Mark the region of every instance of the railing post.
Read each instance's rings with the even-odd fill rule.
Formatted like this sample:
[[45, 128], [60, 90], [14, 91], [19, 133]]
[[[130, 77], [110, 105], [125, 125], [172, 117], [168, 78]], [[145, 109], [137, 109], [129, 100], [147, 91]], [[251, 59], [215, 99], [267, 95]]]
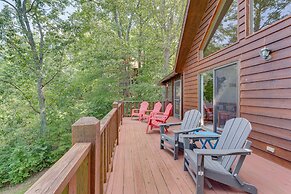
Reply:
[[78, 143], [87, 142], [91, 143], [90, 159], [89, 166], [90, 170], [89, 177], [89, 181], [90, 193], [93, 194], [102, 194], [103, 192], [103, 188], [101, 184], [100, 178], [101, 164], [100, 152], [101, 146], [100, 125], [100, 124], [99, 120], [94, 117], [84, 117], [75, 122], [72, 126], [72, 144]]
[[119, 145], [119, 127], [120, 123], [119, 125], [119, 119], [121, 115], [119, 114], [118, 103], [119, 102], [114, 102], [113, 104], [113, 108], [116, 108], [116, 115], [117, 113], [116, 122], [116, 133], [117, 137], [116, 144]]

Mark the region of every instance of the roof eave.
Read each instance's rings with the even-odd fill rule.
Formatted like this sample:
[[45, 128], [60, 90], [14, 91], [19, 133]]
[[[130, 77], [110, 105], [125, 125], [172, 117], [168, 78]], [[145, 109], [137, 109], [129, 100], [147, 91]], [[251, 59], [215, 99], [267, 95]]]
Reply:
[[186, 61], [187, 57], [188, 54], [190, 50], [195, 37], [198, 31], [199, 27], [201, 21], [208, 3], [208, 1], [204, 0], [188, 0], [187, 6], [184, 18], [183, 25], [178, 48], [176, 60], [174, 71], [178, 73], [182, 73], [183, 71], [183, 67]]

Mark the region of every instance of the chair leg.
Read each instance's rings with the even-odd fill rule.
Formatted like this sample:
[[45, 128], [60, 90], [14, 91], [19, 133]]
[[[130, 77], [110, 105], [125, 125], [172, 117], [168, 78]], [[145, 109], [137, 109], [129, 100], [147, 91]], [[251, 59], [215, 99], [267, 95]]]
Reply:
[[198, 155], [197, 158], [197, 166], [196, 183], [196, 194], [203, 194], [204, 192], [204, 156], [200, 155]]
[[184, 155], [184, 160], [183, 164], [184, 168], [184, 171], [188, 171], [188, 168], [185, 166], [188, 164], [186, 159]]
[[160, 143], [160, 149], [164, 149], [164, 141], [161, 136]]
[[244, 184], [242, 187], [242, 191], [243, 190], [248, 193], [255, 194], [257, 194], [257, 188], [255, 186], [245, 183]]
[[174, 148], [174, 160], [177, 160], [178, 158], [178, 152], [179, 150], [178, 143], [175, 143]]

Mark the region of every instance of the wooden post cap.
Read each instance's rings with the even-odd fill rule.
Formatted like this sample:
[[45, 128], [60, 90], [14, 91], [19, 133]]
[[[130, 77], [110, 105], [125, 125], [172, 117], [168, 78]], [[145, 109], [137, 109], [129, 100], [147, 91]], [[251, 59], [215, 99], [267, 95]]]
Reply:
[[118, 108], [118, 102], [114, 102], [113, 104], [113, 108]]
[[81, 118], [72, 125], [73, 127], [76, 126], [92, 125], [97, 125], [99, 121], [97, 118], [93, 117], [83, 117]]

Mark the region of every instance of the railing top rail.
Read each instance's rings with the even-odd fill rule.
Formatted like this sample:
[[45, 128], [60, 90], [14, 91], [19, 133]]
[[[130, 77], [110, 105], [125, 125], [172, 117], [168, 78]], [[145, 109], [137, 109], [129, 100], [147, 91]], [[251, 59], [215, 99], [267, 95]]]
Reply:
[[61, 193], [65, 188], [82, 163], [90, 151], [91, 143], [76, 143], [69, 151], [65, 153], [62, 158], [55, 163], [41, 178], [26, 192], [26, 194], [43, 193]]
[[117, 110], [117, 108], [114, 108], [104, 117], [103, 118], [100, 122], [100, 133], [104, 133], [103, 132], [105, 128], [109, 123], [112, 118], [112, 117]]

